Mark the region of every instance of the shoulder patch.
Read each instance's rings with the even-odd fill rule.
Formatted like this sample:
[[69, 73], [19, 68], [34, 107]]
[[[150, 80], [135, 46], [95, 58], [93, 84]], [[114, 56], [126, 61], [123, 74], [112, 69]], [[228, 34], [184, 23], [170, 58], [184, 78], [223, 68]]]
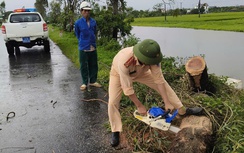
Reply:
[[127, 69], [130, 65], [135, 65], [136, 64], [136, 60], [135, 60], [134, 56], [130, 57], [124, 64], [124, 65]]

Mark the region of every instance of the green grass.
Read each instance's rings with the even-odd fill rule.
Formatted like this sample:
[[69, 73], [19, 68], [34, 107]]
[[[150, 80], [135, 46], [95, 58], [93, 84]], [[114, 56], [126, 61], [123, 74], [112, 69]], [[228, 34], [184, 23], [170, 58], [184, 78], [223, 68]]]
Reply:
[[[49, 35], [52, 40], [60, 47], [63, 52], [77, 67], [79, 66], [78, 51], [78, 40], [76, 38], [74, 33], [71, 33], [63, 32], [59, 28], [49, 25]], [[60, 33], [62, 32], [62, 35]]]
[[135, 18], [135, 21], [131, 24], [134, 26], [141, 26], [162, 27], [170, 27], [187, 28], [198, 29], [215, 30], [232, 31], [243, 32], [244, 30], [244, 12], [235, 12], [231, 13], [217, 13], [201, 14], [200, 19], [197, 14], [191, 15], [184, 15], [176, 17], [171, 16], [167, 16], [167, 21], [164, 20], [164, 16], [160, 17], [139, 18]]

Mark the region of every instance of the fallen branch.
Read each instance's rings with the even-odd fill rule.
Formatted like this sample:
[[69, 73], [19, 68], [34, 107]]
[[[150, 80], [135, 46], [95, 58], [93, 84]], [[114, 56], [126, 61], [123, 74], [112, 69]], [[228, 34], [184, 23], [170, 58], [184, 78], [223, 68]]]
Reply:
[[87, 99], [89, 100], [85, 99], [81, 99], [81, 101], [86, 101], [87, 102], [94, 101], [98, 101], [102, 102], [106, 104], [107, 104], [109, 103], [101, 99]]
[[[7, 121], [11, 118], [15, 117], [15, 112], [10, 112], [7, 114], [6, 121]], [[12, 116], [9, 115], [13, 114], [12, 115]]]
[[53, 108], [55, 108], [55, 106], [54, 106], [57, 102], [56, 100], [53, 104]]
[[32, 149], [36, 149], [33, 147], [5, 147], [7, 148], [2, 148], [0, 149], [1, 153], [3, 150], [7, 150], [12, 149], [16, 151], [14, 152], [19, 151], [23, 151]]

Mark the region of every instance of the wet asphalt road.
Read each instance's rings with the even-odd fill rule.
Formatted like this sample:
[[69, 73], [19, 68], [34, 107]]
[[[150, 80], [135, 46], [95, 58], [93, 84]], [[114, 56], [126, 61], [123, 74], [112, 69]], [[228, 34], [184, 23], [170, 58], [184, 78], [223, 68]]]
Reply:
[[[98, 101], [88, 102], [81, 101], [81, 99], [89, 99], [93, 98], [107, 100], [105, 96], [107, 93], [101, 88], [91, 88], [91, 91], [81, 92], [79, 88], [81, 84], [81, 79], [79, 70], [66, 58], [55, 44], [51, 43], [51, 50], [50, 54], [45, 53], [42, 47], [35, 47], [31, 49], [21, 48], [21, 56], [9, 58], [1, 35], [0, 33], [0, 123], [0, 153], [11, 153], [15, 152], [20, 153], [106, 153], [129, 152], [124, 150], [115, 150], [109, 146], [110, 134], [103, 125], [108, 121], [107, 110], [107, 104]], [[14, 112], [16, 117], [7, 118], [8, 112]], [[8, 116], [13, 116], [13, 113]]]

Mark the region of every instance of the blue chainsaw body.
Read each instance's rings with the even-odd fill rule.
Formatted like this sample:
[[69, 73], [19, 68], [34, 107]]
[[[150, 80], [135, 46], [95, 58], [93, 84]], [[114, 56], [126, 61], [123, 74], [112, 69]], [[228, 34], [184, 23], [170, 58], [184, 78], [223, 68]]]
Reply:
[[171, 123], [171, 121], [175, 118], [178, 113], [178, 110], [176, 110], [172, 113], [174, 114], [170, 114], [170, 110], [166, 111], [159, 107], [153, 107], [151, 108], [150, 108], [148, 112], [150, 116], [152, 116], [154, 118], [159, 118], [157, 117], [164, 118], [165, 118], [166, 123]]
[[172, 126], [171, 125], [172, 120], [175, 118], [178, 113], [178, 110], [175, 110], [171, 115], [169, 110], [166, 111], [159, 107], [153, 107], [149, 109], [146, 116], [143, 116], [139, 114], [137, 110], [134, 113], [134, 117], [141, 121], [142, 121], [152, 127], [157, 128], [164, 131], [168, 131], [169, 130], [176, 133], [180, 131], [180, 129], [176, 127]]

